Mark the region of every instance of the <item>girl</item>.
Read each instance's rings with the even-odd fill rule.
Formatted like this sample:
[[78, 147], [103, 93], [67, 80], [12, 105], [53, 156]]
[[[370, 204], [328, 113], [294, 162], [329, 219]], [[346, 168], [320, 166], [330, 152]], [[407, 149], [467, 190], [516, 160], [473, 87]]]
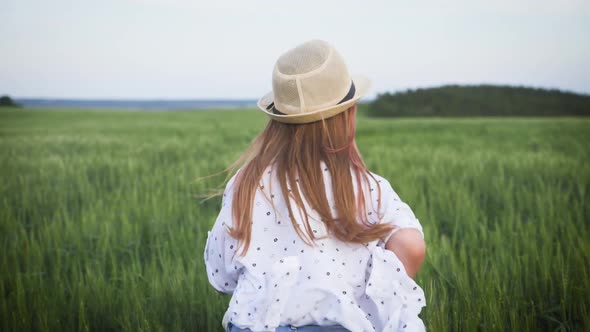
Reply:
[[368, 170], [355, 143], [356, 102], [369, 88], [368, 80], [360, 76], [351, 77], [342, 57], [330, 44], [321, 40], [310, 40], [288, 51], [279, 57], [273, 70], [272, 83], [273, 90], [258, 101], [258, 107], [271, 118], [265, 129], [237, 161], [227, 169], [231, 172], [244, 163], [229, 180], [223, 193], [221, 210], [207, 238], [204, 257], [209, 282], [219, 292], [233, 294], [222, 321], [225, 331], [419, 331], [425, 328], [418, 315], [425, 304], [424, 292], [412, 279], [424, 260], [425, 250], [422, 227], [409, 206], [403, 202], [386, 179]]

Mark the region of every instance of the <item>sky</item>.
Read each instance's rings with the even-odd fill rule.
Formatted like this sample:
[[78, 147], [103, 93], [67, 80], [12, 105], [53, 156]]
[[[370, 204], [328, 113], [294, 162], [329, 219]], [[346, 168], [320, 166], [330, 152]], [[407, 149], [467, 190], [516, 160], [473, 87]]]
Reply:
[[0, 0], [0, 93], [20, 98], [209, 99], [256, 99], [272, 89], [271, 80], [272, 69], [278, 57], [291, 48], [309, 39], [322, 39], [331, 43], [346, 60], [350, 73], [366, 75], [372, 83], [369, 99], [380, 93], [448, 84], [499, 84], [551, 88], [590, 94], [590, 1], [499, 0], [491, 1], [384, 1], [308, 0], [286, 1], [105, 0], [99, 1], [73, 0]]

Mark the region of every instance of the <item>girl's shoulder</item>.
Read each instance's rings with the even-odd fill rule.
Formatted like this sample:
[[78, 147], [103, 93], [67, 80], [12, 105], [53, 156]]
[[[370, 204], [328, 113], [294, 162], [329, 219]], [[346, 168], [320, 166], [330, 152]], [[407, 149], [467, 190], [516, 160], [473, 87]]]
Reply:
[[372, 175], [377, 181], [379, 183], [389, 183], [389, 181], [383, 176], [372, 171], [368, 170], [368, 173]]
[[368, 177], [370, 182], [371, 182], [371, 185], [375, 185], [380, 187], [383, 189], [387, 189], [391, 188], [391, 186], [390, 182], [386, 177], [372, 171], [368, 170], [368, 174], [372, 175]]
[[238, 175], [242, 168], [241, 166], [230, 178], [227, 182], [224, 189], [224, 197], [227, 196], [233, 196], [234, 186], [236, 179], [237, 175]]

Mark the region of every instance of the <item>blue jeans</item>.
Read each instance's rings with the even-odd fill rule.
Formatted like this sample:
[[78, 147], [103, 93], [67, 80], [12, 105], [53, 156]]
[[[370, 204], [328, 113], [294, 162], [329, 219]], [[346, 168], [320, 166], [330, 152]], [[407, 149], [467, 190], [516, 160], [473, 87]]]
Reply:
[[[281, 326], [277, 327], [276, 332], [292, 332], [296, 331], [303, 332], [327, 332], [325, 331], [334, 332], [351, 332], [340, 325], [327, 326], [313, 325], [306, 325], [297, 327], [290, 325], [285, 326]], [[229, 322], [227, 328], [227, 332], [251, 332], [251, 330], [247, 328], [243, 329], [236, 326]]]

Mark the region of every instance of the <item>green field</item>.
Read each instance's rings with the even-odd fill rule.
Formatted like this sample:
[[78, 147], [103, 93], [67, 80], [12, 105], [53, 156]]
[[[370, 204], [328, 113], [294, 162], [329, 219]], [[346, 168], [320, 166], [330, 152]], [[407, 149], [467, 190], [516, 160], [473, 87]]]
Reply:
[[[223, 176], [196, 183], [193, 179], [219, 171], [231, 163], [265, 125], [266, 117], [257, 111], [149, 112], [0, 110], [0, 331], [84, 331], [222, 331], [220, 322], [230, 295], [220, 295], [208, 285], [203, 260], [204, 240], [218, 213], [219, 197], [200, 204], [195, 196], [206, 188], [222, 185]], [[430, 331], [590, 331], [590, 119], [572, 118], [371, 119], [358, 115], [357, 143], [370, 170], [389, 179], [396, 191], [412, 207], [423, 226], [427, 243], [427, 258], [417, 278], [428, 299], [421, 316]]]

